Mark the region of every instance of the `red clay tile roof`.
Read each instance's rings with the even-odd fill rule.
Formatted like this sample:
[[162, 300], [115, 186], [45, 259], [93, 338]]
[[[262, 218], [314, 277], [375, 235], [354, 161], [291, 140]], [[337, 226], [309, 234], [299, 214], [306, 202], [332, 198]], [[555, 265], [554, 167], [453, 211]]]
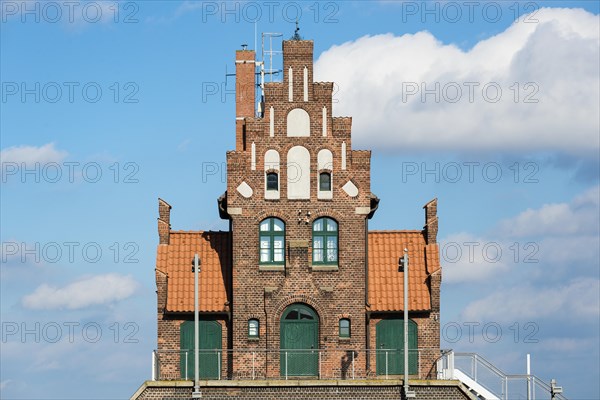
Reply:
[[399, 258], [403, 256], [403, 249], [408, 248], [409, 264], [409, 311], [416, 311], [431, 310], [430, 294], [427, 282], [428, 275], [440, 269], [439, 249], [437, 244], [426, 244], [423, 232], [419, 231], [369, 231], [368, 238], [368, 283], [370, 311], [403, 311], [404, 307], [403, 294], [403, 272], [399, 272]]
[[198, 253], [201, 262], [199, 278], [199, 307], [201, 312], [219, 312], [226, 311], [228, 277], [231, 269], [229, 232], [194, 232], [170, 231], [170, 244], [159, 244], [157, 251], [157, 269], [167, 274], [167, 311], [180, 312], [193, 312], [194, 306], [194, 274], [191, 269], [195, 253]]
[[[171, 231], [169, 244], [158, 245], [157, 256], [157, 269], [167, 274], [167, 311], [178, 312], [193, 312], [193, 293], [194, 287], [192, 267], [193, 256], [197, 252], [201, 260], [200, 287], [200, 312], [227, 312], [227, 288], [231, 266], [229, 232], [193, 232]], [[439, 249], [437, 244], [427, 245], [422, 231], [370, 231], [368, 236], [369, 268], [369, 311], [403, 311], [403, 273], [398, 271], [398, 260], [403, 254], [403, 249], [407, 247], [409, 258], [409, 302], [411, 311], [423, 311], [431, 308], [427, 277], [440, 268]]]

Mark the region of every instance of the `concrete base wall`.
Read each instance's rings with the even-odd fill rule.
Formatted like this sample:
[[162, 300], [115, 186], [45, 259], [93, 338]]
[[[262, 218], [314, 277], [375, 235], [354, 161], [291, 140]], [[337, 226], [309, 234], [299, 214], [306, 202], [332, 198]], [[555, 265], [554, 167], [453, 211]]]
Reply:
[[[204, 381], [201, 385], [202, 398], [206, 400], [236, 399], [249, 400], [264, 400], [287, 398], [312, 400], [321, 399], [350, 399], [373, 400], [402, 399], [402, 380], [372, 381], [330, 381], [290, 380], [288, 381]], [[477, 400], [459, 381], [411, 381], [411, 390], [415, 390], [418, 400]], [[188, 381], [146, 381], [131, 398], [131, 400], [171, 400], [184, 399], [189, 400], [193, 391], [192, 382]]]

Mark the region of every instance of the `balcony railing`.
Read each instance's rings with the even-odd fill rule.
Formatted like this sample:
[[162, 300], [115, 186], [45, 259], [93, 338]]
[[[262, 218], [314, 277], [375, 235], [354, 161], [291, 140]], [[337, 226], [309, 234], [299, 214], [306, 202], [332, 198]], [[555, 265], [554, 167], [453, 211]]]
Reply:
[[[404, 352], [400, 349], [339, 349], [312, 349], [308, 350], [280, 349], [209, 350], [199, 350], [199, 374], [201, 380], [275, 380], [298, 379], [384, 379], [401, 378], [404, 372]], [[194, 380], [194, 349], [183, 349], [181, 350], [154, 350], [153, 357], [152, 380]], [[409, 374], [411, 378], [425, 378], [432, 366], [440, 355], [440, 349], [421, 349], [409, 350]]]

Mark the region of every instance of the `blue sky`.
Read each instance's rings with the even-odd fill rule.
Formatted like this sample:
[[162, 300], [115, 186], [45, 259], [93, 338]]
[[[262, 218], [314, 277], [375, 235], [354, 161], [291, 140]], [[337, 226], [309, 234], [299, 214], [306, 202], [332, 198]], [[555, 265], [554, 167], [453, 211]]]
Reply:
[[[315, 40], [315, 78], [336, 83], [334, 115], [353, 117], [353, 148], [372, 149], [372, 191], [382, 199], [379, 210], [370, 224], [371, 229], [420, 229], [424, 223], [422, 206], [433, 197], [439, 198], [440, 243], [444, 273], [442, 292], [442, 347], [479, 353], [509, 373], [525, 373], [525, 355], [531, 352], [533, 373], [545, 379], [556, 378], [571, 399], [599, 399], [599, 328], [599, 36], [598, 3], [589, 1], [499, 2], [228, 2], [45, 2], [2, 0], [0, 33], [2, 200], [0, 233], [2, 237], [0, 394], [5, 399], [126, 398], [150, 375], [150, 354], [156, 343], [154, 264], [157, 235], [157, 196], [171, 203], [173, 229], [227, 229], [217, 212], [216, 200], [226, 188], [222, 168], [226, 151], [234, 148], [234, 113], [233, 80], [224, 74], [234, 70], [234, 52], [244, 42], [252, 48], [262, 32], [280, 32], [289, 38], [298, 17], [303, 38]], [[498, 340], [490, 340], [488, 326], [503, 330]]]

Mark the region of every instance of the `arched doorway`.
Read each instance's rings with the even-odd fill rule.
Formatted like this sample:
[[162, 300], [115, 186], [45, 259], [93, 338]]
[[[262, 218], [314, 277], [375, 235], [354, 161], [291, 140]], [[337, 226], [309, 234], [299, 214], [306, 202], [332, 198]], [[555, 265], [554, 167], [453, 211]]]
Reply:
[[319, 358], [318, 351], [318, 317], [315, 311], [309, 307], [303, 304], [293, 304], [286, 308], [281, 318], [280, 325], [280, 370], [282, 376], [318, 376], [318, 362]]

